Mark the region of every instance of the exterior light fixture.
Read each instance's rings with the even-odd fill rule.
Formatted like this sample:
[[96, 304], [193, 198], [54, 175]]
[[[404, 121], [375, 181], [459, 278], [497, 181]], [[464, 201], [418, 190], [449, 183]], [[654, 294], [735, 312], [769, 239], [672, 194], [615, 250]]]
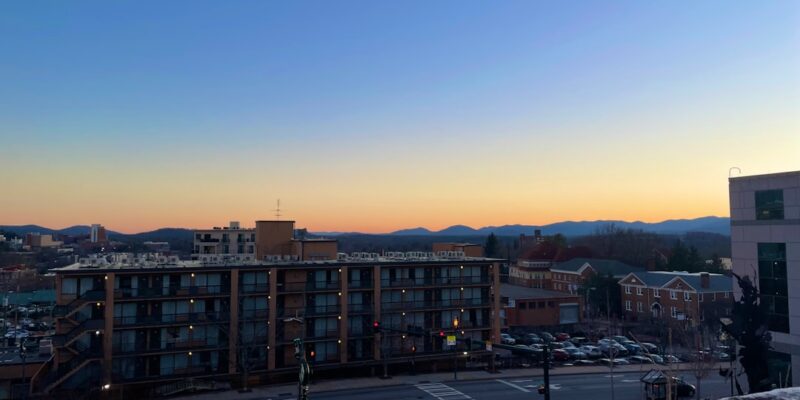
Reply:
[[194, 278], [195, 277], [195, 273], [191, 273], [191, 277]]
[[404, 293], [407, 291], [404, 289], [400, 292]]
[[463, 271], [464, 267], [463, 264], [462, 266], [461, 264], [460, 269], [462, 269]]
[[95, 334], [98, 335], [100, 335], [100, 331], [98, 330], [96, 330]]
[[100, 307], [101, 303], [100, 305], [100, 302], [97, 302], [96, 305], [98, 307]]
[[342, 342], [340, 338], [338, 341], [338, 344], [341, 344]]
[[462, 291], [464, 291], [464, 288], [462, 287], [459, 289]]
[[194, 303], [194, 299], [190, 299], [190, 303]]
[[190, 330], [193, 330], [193, 325], [191, 325], [187, 328]]
[[109, 390], [111, 386], [110, 384], [106, 384], [101, 387], [102, 390]]

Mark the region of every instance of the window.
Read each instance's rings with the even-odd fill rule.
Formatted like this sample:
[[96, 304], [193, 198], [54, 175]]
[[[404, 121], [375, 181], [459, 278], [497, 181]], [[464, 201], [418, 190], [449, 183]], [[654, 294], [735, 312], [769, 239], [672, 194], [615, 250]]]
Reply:
[[713, 293], [712, 294], [712, 301], [716, 301], [716, 292], [715, 292]]
[[773, 190], [755, 191], [756, 217], [757, 220], [780, 220], [784, 219], [783, 190], [777, 189], [779, 190]]
[[670, 299], [675, 300], [677, 299], [677, 292], [673, 290], [671, 290], [670, 293]]
[[729, 298], [729, 292], [724, 292], [724, 298], [727, 299]]
[[[758, 243], [758, 272], [759, 288], [761, 292], [761, 301], [766, 303], [769, 329], [775, 331], [789, 333], [788, 292], [786, 257], [786, 243]], [[725, 292], [726, 298], [729, 292]]]
[[672, 318], [677, 318], [677, 308], [673, 306], [672, 308], [671, 306], [671, 314]]
[[626, 300], [625, 303], [625, 308], [627, 311], [631, 311], [631, 302], [630, 300]]
[[653, 289], [653, 297], [658, 298], [660, 298], [660, 290], [658, 289]]
[[625, 286], [625, 293], [627, 294], [631, 294], [631, 287], [629, 286]]
[[527, 309], [527, 303], [522, 302], [519, 304], [519, 308], [522, 309]]
[[684, 293], [684, 300], [688, 302], [691, 301], [691, 293], [687, 291], [685, 292]]
[[641, 302], [637, 302], [637, 312], [641, 313], [642, 311], [643, 313], [643, 303]]
[[642, 296], [643, 294], [643, 288], [641, 287], [637, 287], [636, 289], [636, 293], [638, 296]]
[[704, 296], [703, 293], [699, 293], [698, 296], [698, 302], [702, 302], [704, 300]]

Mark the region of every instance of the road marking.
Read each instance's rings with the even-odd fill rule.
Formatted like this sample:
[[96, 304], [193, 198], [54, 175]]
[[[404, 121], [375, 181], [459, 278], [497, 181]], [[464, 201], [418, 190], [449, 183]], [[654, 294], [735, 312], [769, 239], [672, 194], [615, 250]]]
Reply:
[[512, 382], [516, 383], [529, 382], [534, 381], [531, 379], [522, 379], [518, 380], [514, 380], [510, 382]]
[[627, 383], [641, 382], [639, 380], [631, 379], [623, 379], [622, 382]]
[[519, 390], [523, 392], [530, 392], [530, 390], [510, 382], [504, 380], [498, 379], [496, 379], [496, 381], [502, 383], [511, 387]]
[[453, 388], [441, 383], [434, 383], [432, 384], [418, 384], [414, 386], [423, 391], [438, 399], [442, 400], [461, 399], [471, 399], [473, 398]]

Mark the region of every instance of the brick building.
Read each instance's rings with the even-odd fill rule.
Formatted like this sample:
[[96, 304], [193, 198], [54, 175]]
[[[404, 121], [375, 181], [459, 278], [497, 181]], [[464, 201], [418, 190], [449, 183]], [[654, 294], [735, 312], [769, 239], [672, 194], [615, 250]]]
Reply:
[[551, 276], [551, 288], [556, 291], [565, 292], [573, 294], [578, 293], [578, 289], [592, 276], [597, 275], [605, 276], [610, 275], [616, 278], [621, 278], [632, 272], [644, 271], [644, 268], [632, 266], [619, 261], [613, 260], [582, 258], [575, 258], [568, 261], [557, 263], [550, 268]]
[[655, 271], [630, 273], [619, 281], [623, 314], [624, 318], [629, 321], [664, 323], [671, 326], [690, 327], [701, 325], [706, 321], [715, 322], [721, 317], [729, 315], [733, 302], [731, 278], [720, 274]]
[[504, 326], [509, 327], [558, 327], [563, 328], [581, 322], [582, 308], [582, 302], [580, 296], [550, 290], [507, 284], [502, 284], [500, 290], [505, 319]]

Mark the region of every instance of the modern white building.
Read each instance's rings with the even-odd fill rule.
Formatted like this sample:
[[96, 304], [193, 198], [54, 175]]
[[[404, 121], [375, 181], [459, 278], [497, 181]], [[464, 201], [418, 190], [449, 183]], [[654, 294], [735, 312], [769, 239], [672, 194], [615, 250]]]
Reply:
[[[784, 380], [780, 386], [787, 384], [785, 378], [790, 367], [791, 383], [800, 384], [800, 171], [730, 178], [729, 183], [733, 271], [740, 276], [750, 276], [758, 287], [762, 296], [761, 300], [769, 305], [769, 324], [773, 339], [772, 344], [774, 350], [770, 355], [770, 372], [774, 379], [779, 372]], [[740, 288], [734, 284], [735, 299], [740, 299]]]

